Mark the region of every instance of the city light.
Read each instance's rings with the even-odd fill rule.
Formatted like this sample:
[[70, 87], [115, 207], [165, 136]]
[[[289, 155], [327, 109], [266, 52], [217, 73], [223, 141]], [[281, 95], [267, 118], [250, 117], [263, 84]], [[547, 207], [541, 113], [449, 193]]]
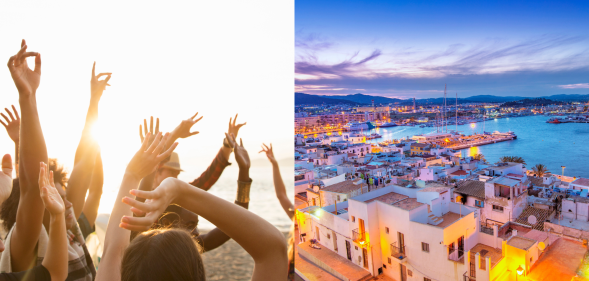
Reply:
[[475, 128], [476, 124], [475, 123], [471, 123], [471, 127], [474, 128]]

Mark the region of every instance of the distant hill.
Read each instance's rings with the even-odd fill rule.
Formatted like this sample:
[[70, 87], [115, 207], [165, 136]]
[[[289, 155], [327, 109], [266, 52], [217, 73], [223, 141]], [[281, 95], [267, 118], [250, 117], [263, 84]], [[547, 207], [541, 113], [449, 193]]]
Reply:
[[528, 99], [517, 100], [519, 101], [513, 101], [507, 102], [502, 104], [501, 107], [507, 107], [526, 106], [535, 106], [558, 105], [565, 104], [566, 102], [550, 100], [551, 99], [541, 98], [535, 98], [531, 99], [527, 98]]
[[555, 95], [544, 97], [552, 100], [561, 101], [565, 101], [569, 102], [574, 101], [589, 101], [589, 95], [568, 95], [563, 94], [559, 95]]
[[[321, 96], [319, 97], [334, 99], [345, 100], [352, 101], [359, 104], [372, 104], [373, 99], [375, 104], [386, 104], [399, 102], [400, 103], [408, 103], [410, 100], [404, 100], [400, 99], [383, 97], [366, 95], [362, 94], [352, 94], [354, 95], [336, 96]], [[410, 102], [412, 103], [412, 99]]]
[[295, 105], [314, 104], [328, 104], [332, 105], [337, 104], [342, 104], [357, 105], [357, 102], [342, 99], [332, 98], [327, 98], [323, 96], [312, 95], [301, 93], [295, 93]]
[[465, 98], [464, 99], [469, 101], [476, 102], [500, 103], [503, 103], [513, 101], [522, 100], [530, 97], [509, 96], [503, 96], [483, 95], [476, 95], [478, 96], [473, 96]]

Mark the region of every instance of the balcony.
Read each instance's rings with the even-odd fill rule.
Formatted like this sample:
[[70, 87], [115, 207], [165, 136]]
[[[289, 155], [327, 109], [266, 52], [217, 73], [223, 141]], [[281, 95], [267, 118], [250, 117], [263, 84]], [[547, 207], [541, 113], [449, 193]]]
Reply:
[[352, 236], [354, 242], [359, 244], [363, 247], [365, 247], [367, 243], [366, 242], [366, 238], [365, 233], [363, 230], [362, 232], [358, 229], [354, 229], [352, 232], [353, 235]]
[[450, 251], [448, 255], [448, 260], [450, 260], [456, 262], [464, 263], [464, 252], [463, 250], [455, 249], [450, 249]]
[[391, 256], [396, 259], [399, 263], [402, 263], [406, 261], [407, 259], [405, 248], [405, 246], [399, 247], [398, 245], [397, 247], [397, 242], [393, 242], [390, 246], [391, 250]]

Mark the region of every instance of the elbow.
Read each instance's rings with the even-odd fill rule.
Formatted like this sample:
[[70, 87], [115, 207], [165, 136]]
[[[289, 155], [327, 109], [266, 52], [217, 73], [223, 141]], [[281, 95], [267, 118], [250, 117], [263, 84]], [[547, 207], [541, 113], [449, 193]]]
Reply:
[[68, 276], [68, 267], [66, 262], [63, 267], [61, 265], [59, 269], [56, 268], [49, 271], [50, 272], [51, 280], [54, 281], [65, 281]]

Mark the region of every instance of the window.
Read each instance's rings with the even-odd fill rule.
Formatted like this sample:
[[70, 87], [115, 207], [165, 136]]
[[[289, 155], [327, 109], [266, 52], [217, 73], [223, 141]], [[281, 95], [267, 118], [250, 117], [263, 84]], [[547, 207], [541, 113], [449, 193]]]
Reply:
[[[386, 270], [386, 265], [384, 264], [383, 265], [383, 266]], [[389, 259], [390, 259], [390, 258], [389, 257]]]
[[493, 205], [492, 208], [493, 206], [493, 211], [499, 212], [503, 212], [504, 208], [501, 206]]
[[355, 222], [355, 216], [352, 216], [352, 222]]
[[429, 252], [429, 244], [427, 243], [422, 242], [421, 245], [422, 247], [422, 251], [427, 252]]
[[355, 246], [355, 250], [358, 250], [358, 246]]
[[388, 259], [388, 263], [391, 264], [392, 262], [390, 256]]
[[340, 201], [340, 195], [337, 195], [337, 201]]
[[389, 228], [387, 227], [385, 227], [385, 230], [386, 234], [389, 234]]
[[476, 200], [475, 201], [475, 206], [478, 207], [483, 208], [484, 206], [484, 201]]
[[424, 281], [432, 281], [432, 279], [425, 277], [424, 276]]
[[330, 238], [330, 234], [328, 232], [327, 237], [329, 240]]

